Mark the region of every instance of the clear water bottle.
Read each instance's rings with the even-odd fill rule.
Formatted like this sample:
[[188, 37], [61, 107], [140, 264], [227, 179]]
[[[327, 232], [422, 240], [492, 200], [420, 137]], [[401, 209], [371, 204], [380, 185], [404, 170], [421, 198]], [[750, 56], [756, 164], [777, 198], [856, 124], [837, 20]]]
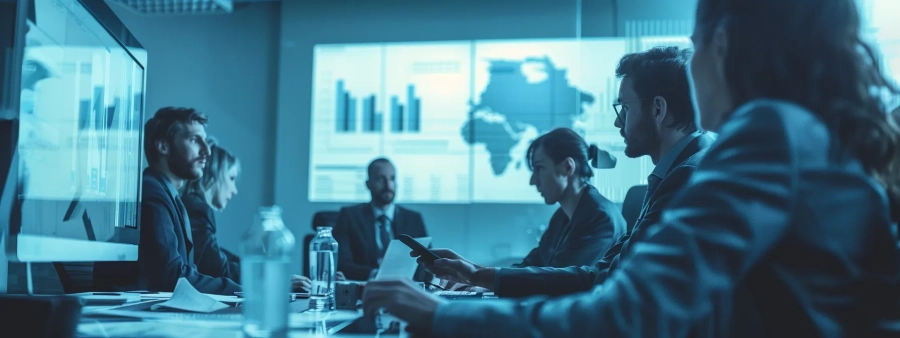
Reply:
[[310, 244], [309, 261], [311, 285], [309, 306], [312, 311], [330, 311], [335, 309], [335, 301], [334, 297], [336, 273], [336, 264], [338, 252], [338, 244], [332, 235], [332, 227], [319, 227], [317, 230], [317, 235], [312, 239]]
[[242, 236], [240, 244], [242, 290], [244, 297], [242, 309], [243, 315], [242, 331], [245, 337], [286, 337], [288, 330], [289, 296], [291, 289], [289, 266], [295, 244], [295, 237], [284, 225], [279, 206], [261, 207], [253, 226]]

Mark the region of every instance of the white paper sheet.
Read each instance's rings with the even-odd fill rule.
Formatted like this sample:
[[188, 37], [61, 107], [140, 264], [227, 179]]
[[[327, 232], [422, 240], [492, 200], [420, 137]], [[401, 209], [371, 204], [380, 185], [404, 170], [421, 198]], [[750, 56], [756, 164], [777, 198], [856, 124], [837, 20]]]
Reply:
[[[240, 328], [242, 316], [241, 314], [199, 314], [193, 315], [182, 313], [141, 311], [108, 309], [94, 311], [91, 315], [103, 315], [142, 319], [150, 321], [142, 323], [152, 323], [158, 329], [166, 326], [159, 323], [167, 323], [180, 324], [176, 327], [192, 326], [199, 327]], [[317, 312], [307, 311], [299, 313], [289, 313], [288, 326], [293, 329], [315, 327], [324, 322], [332, 323], [353, 321], [363, 316], [362, 310], [337, 310], [329, 312]], [[93, 321], [99, 322], [103, 320], [96, 320], [86, 316], [79, 327], [79, 333], [90, 335], [81, 332], [85, 322]], [[128, 325], [136, 325], [136, 322], [125, 322], [123, 329], [128, 330]], [[113, 323], [102, 323], [106, 325], [117, 325]], [[109, 336], [118, 336], [109, 332]]]
[[179, 278], [172, 296], [166, 301], [152, 306], [150, 310], [168, 309], [172, 309], [191, 312], [209, 313], [230, 307], [229, 306], [213, 298], [198, 291], [184, 278]]
[[[413, 278], [418, 265], [415, 257], [410, 256], [411, 249], [399, 240], [395, 239], [389, 243], [381, 264], [375, 278], [377, 280], [400, 278]], [[432, 240], [431, 237], [414, 238], [415, 240], [427, 248], [430, 245]]]

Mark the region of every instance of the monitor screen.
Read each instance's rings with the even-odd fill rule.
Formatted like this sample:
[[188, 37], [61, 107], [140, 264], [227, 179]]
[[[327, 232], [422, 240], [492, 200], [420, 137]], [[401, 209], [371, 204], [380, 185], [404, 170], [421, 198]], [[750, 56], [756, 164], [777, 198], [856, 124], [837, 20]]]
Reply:
[[[109, 19], [122, 26], [102, 1], [70, 0], [30, 0], [21, 2], [30, 6], [25, 22], [21, 53], [21, 72], [16, 153], [21, 220], [10, 225], [10, 234], [16, 237], [14, 255], [22, 261], [99, 260], [129, 260], [136, 252], [142, 157], [141, 151], [146, 54], [143, 49], [124, 45], [121, 39], [109, 32], [123, 30], [110, 27]], [[76, 243], [93, 245], [85, 253], [71, 249]], [[54, 243], [66, 248], [67, 255], [52, 249]]]

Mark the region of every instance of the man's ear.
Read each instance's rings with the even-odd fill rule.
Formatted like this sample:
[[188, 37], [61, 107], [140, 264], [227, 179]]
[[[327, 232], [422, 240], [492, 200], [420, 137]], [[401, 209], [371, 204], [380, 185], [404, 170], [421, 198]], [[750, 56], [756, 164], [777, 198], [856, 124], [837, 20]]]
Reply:
[[167, 142], [163, 141], [157, 141], [156, 144], [156, 148], [158, 152], [162, 155], [167, 155], [169, 154], [168, 147], [169, 149]]
[[664, 125], [668, 113], [667, 108], [667, 101], [661, 96], [654, 96], [652, 104], [652, 112], [654, 118], [660, 126]]

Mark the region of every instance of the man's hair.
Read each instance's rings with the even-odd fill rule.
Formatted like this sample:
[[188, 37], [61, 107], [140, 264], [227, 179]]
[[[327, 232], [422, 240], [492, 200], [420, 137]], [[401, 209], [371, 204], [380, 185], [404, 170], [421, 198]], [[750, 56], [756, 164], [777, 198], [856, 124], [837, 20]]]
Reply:
[[377, 166], [385, 164], [389, 164], [389, 165], [393, 166], [393, 164], [389, 159], [382, 157], [375, 159], [371, 161], [367, 167], [367, 177], [370, 178], [374, 175]]
[[664, 98], [667, 104], [667, 116], [672, 116], [672, 122], [668, 127], [680, 130], [697, 130], [690, 86], [687, 73], [687, 66], [692, 53], [690, 49], [681, 49], [677, 47], [655, 47], [646, 51], [627, 54], [620, 59], [616, 69], [616, 77], [621, 78], [627, 77], [633, 79], [634, 89], [640, 99], [650, 99], [656, 96], [660, 96]]
[[209, 119], [202, 113], [192, 108], [174, 107], [166, 107], [158, 110], [152, 118], [147, 121], [144, 127], [144, 150], [147, 161], [151, 164], [155, 163], [159, 160], [160, 156], [156, 148], [156, 142], [163, 141], [168, 144], [172, 143], [177, 132], [187, 124], [195, 122], [206, 125]]

